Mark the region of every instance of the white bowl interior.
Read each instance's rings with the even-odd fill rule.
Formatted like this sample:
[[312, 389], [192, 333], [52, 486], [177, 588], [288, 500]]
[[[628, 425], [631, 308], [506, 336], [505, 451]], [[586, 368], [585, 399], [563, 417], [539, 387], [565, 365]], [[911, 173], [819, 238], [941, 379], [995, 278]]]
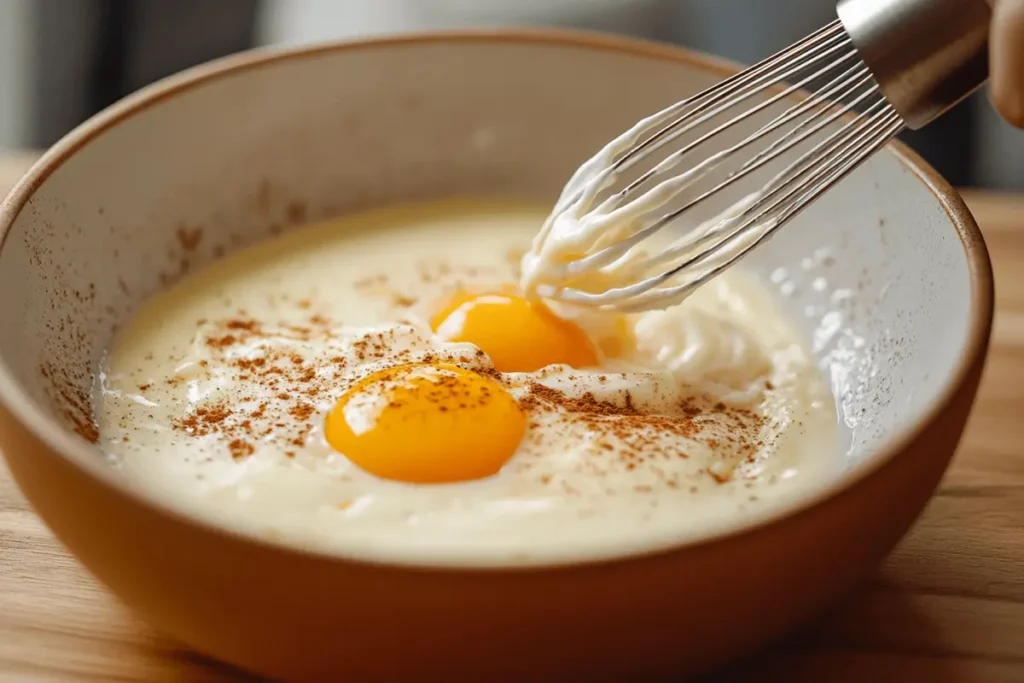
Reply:
[[[639, 118], [717, 80], [720, 75], [695, 63], [635, 54], [590, 43], [468, 38], [449, 40], [426, 39], [326, 50], [232, 71], [176, 89], [87, 140], [40, 183], [7, 234], [0, 257], [0, 367], [55, 424], [87, 435], [88, 394], [92, 375], [114, 331], [147, 296], [226, 252], [313, 219], [398, 200], [451, 195], [520, 196], [552, 201], [573, 169], [607, 140]], [[746, 260], [745, 264], [779, 292], [785, 308], [804, 326], [838, 399], [850, 466], [868, 460], [924, 416], [950, 379], [968, 339], [971, 295], [967, 261], [961, 240], [937, 198], [895, 154], [883, 151]], [[131, 109], [130, 103], [100, 116], [109, 121]]]

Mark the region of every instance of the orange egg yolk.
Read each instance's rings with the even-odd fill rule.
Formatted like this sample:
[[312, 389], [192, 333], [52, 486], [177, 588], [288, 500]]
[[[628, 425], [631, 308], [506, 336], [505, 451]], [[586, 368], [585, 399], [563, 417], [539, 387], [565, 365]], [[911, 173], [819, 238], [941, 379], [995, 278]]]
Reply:
[[405, 364], [376, 372], [359, 381], [344, 394], [326, 418], [325, 435], [330, 445], [362, 469], [381, 478], [413, 483], [443, 483], [480, 479], [496, 474], [516, 450], [526, 429], [526, 419], [516, 400], [496, 381], [456, 366], [447, 364]]
[[566, 364], [575, 368], [593, 367], [599, 362], [593, 345], [579, 327], [557, 316], [539, 301], [532, 301], [508, 291], [480, 293], [458, 292], [430, 322], [436, 334], [446, 341], [472, 343], [486, 353], [500, 372], [531, 372], [552, 364]]

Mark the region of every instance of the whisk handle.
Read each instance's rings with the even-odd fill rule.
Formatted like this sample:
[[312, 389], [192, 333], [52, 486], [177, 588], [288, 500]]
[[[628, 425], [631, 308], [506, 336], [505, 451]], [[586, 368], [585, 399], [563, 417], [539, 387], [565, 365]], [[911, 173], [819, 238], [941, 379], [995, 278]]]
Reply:
[[885, 96], [903, 118], [908, 127], [915, 129], [923, 127], [974, 91], [988, 79], [989, 27], [992, 14], [991, 0], [840, 0], [837, 6], [838, 15], [859, 54], [878, 82]]

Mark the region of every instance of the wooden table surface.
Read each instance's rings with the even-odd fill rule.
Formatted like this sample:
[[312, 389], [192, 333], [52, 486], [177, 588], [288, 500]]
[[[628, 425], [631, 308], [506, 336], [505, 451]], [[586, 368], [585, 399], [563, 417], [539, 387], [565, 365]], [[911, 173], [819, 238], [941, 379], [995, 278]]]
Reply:
[[[990, 358], [976, 407], [955, 462], [922, 519], [870, 582], [852, 598], [790, 639], [712, 679], [717, 682], [770, 680], [875, 683], [893, 681], [1024, 683], [1024, 458], [1020, 452], [1024, 428], [1013, 425], [1024, 416], [1024, 197], [969, 193], [967, 198], [986, 236], [996, 269], [997, 316]], [[0, 681], [209, 681], [242, 680], [240, 676], [188, 652], [150, 630], [97, 584], [64, 550], [30, 510], [0, 460]], [[0, 155], [0, 195], [5, 192], [31, 158]]]

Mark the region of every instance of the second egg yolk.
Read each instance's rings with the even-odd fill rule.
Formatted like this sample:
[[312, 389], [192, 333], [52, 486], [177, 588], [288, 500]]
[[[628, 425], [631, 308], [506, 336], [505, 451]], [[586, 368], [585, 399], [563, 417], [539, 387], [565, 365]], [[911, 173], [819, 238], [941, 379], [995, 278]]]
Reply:
[[443, 483], [480, 479], [496, 474], [517, 449], [526, 429], [526, 418], [515, 399], [497, 381], [453, 365], [420, 363], [400, 365], [373, 373], [355, 384], [339, 400], [325, 420], [325, 437], [330, 445], [364, 470], [382, 478], [413, 483]]
[[579, 327], [557, 316], [539, 301], [532, 301], [509, 291], [479, 293], [460, 292], [448, 301], [431, 321], [432, 329], [446, 341], [472, 343], [486, 353], [500, 372], [531, 372], [552, 364], [566, 364], [575, 368], [593, 367], [599, 363], [592, 343]]

